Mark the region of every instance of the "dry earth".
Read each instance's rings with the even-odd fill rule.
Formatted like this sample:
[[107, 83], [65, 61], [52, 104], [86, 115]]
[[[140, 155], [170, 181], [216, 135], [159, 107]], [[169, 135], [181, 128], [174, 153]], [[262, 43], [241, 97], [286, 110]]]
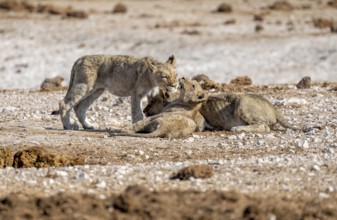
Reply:
[[[126, 1], [128, 9], [127, 14], [109, 15], [107, 1], [75, 1], [74, 8], [89, 11], [89, 17], [84, 20], [44, 14], [21, 12], [0, 12], [1, 36], [1, 61], [0, 73], [2, 78], [0, 97], [0, 164], [16, 165], [0, 169], [0, 219], [240, 219], [337, 219], [337, 87], [335, 70], [337, 53], [336, 34], [330, 32], [330, 28], [318, 29], [313, 26], [312, 18], [324, 14], [329, 18], [336, 9], [328, 5], [326, 1], [293, 1], [297, 8], [290, 11], [269, 10], [263, 21], [253, 21], [254, 14], [264, 11], [274, 1], [243, 1], [233, 5], [232, 13], [218, 14], [210, 12], [221, 2], [191, 1]], [[178, 59], [179, 74], [194, 75], [208, 69], [213, 80], [227, 82], [239, 74], [244, 73], [253, 79], [253, 85], [233, 89], [261, 94], [276, 105], [277, 109], [293, 124], [317, 127], [306, 132], [280, 128], [267, 134], [218, 132], [201, 132], [184, 139], [146, 139], [127, 137], [109, 137], [106, 128], [126, 129], [131, 127], [130, 98], [118, 98], [106, 93], [95, 102], [88, 112], [89, 118], [99, 124], [101, 129], [94, 131], [63, 131], [59, 117], [50, 114], [65, 95], [66, 89], [42, 92], [37, 88], [46, 77], [51, 77], [53, 72], [61, 74], [67, 81], [72, 63], [79, 55], [99, 52], [123, 52], [140, 56], [150, 54], [164, 59], [174, 51]], [[183, 180], [174, 177], [180, 169], [192, 165], [205, 165], [199, 170], [187, 169], [193, 177]], [[297, 89], [295, 85], [302, 77], [308, 74], [314, 81], [310, 89]], [[264, 29], [255, 34], [255, 24], [263, 25]], [[55, 1], [60, 6], [65, 7], [71, 2], [65, 1]], [[285, 50], [281, 43], [289, 41], [292, 46]], [[222, 23], [234, 18], [236, 22], [228, 26]], [[219, 59], [208, 66], [206, 61], [215, 57]], [[218, 66], [225, 61], [228, 72]], [[106, 31], [110, 29], [118, 31], [118, 36]], [[288, 25], [289, 17], [293, 22], [293, 29]], [[33, 147], [40, 147], [33, 151], [22, 151]], [[184, 178], [189, 175], [186, 170], [180, 175]], [[289, 84], [279, 84], [283, 81], [292, 80]], [[87, 28], [79, 29], [85, 23]], [[244, 53], [240, 53], [243, 44]], [[221, 52], [227, 50], [234, 53]], [[192, 69], [200, 64], [200, 68]]]

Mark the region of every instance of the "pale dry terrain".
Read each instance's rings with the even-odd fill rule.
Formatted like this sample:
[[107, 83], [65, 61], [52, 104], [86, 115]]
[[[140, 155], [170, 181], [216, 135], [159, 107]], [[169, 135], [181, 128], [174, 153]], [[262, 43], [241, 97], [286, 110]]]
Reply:
[[[220, 5], [218, 1], [141, 1], [124, 1], [128, 8], [127, 14], [109, 14], [114, 3], [103, 1], [72, 1], [74, 8], [89, 11], [89, 17], [85, 19], [67, 18], [46, 14], [19, 12], [0, 12], [1, 59], [0, 70], [0, 148], [15, 152], [33, 147], [41, 147], [57, 154], [84, 158], [84, 165], [40, 168], [19, 168], [7, 167], [0, 170], [0, 219], [100, 219], [104, 218], [123, 219], [247, 219], [337, 219], [337, 85], [336, 81], [337, 45], [337, 35], [328, 28], [318, 29], [313, 26], [312, 19], [316, 17], [332, 17], [337, 15], [335, 8], [327, 6], [325, 1], [292, 1], [298, 8], [291, 11], [280, 11], [270, 10], [262, 22], [253, 21], [253, 14], [259, 13], [274, 1], [241, 1], [232, 5], [234, 12], [222, 14], [210, 12]], [[38, 88], [45, 78], [60, 75], [65, 77], [65, 86], [69, 80], [71, 65], [79, 56], [93, 53], [130, 54], [138, 57], [148, 55], [164, 60], [171, 54], [175, 54], [178, 60], [177, 68], [180, 76], [192, 76], [198, 73], [206, 73], [214, 80], [227, 83], [236, 76], [247, 75], [253, 80], [253, 86], [234, 87], [238, 90], [257, 93], [271, 101], [290, 123], [315, 128], [307, 132], [289, 130], [281, 128], [266, 134], [250, 133], [213, 132], [209, 131], [196, 133], [186, 139], [147, 139], [127, 137], [109, 137], [106, 128], [131, 129], [130, 98], [119, 98], [106, 93], [93, 104], [88, 113], [90, 119], [100, 125], [100, 131], [63, 131], [60, 117], [49, 114], [58, 108], [58, 102], [65, 96], [66, 88], [42, 93]], [[214, 175], [204, 179], [192, 178], [183, 181], [169, 178], [183, 167], [202, 164], [211, 167]], [[310, 76], [314, 82], [310, 89], [296, 89], [295, 84], [305, 75]], [[67, 6], [71, 1], [53, 1], [56, 5]], [[261, 24], [265, 29], [255, 33], [255, 24]], [[236, 22], [227, 26], [223, 22], [234, 18]], [[311, 9], [299, 8], [308, 3]], [[288, 27], [291, 19], [294, 28]]]

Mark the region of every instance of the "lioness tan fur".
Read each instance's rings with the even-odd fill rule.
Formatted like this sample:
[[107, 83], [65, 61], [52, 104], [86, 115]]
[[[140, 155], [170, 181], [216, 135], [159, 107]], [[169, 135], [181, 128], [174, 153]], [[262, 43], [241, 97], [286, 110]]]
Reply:
[[75, 62], [72, 68], [70, 82], [68, 91], [65, 97], [59, 104], [59, 111], [64, 129], [79, 129], [79, 125], [70, 122], [70, 112], [73, 107], [79, 121], [82, 125], [84, 129], [92, 129], [97, 127], [87, 121], [86, 116], [86, 112], [90, 105], [106, 90], [115, 95], [120, 96], [131, 96], [131, 106], [132, 122], [134, 123], [144, 118], [142, 111], [142, 100], [153, 97], [158, 91], [160, 87], [164, 88], [169, 91], [175, 91], [178, 85], [177, 75], [175, 71], [175, 59], [173, 55], [164, 63], [157, 61], [150, 57], [146, 57], [139, 59], [129, 56], [93, 55], [89, 55], [80, 58]]
[[186, 78], [182, 78], [179, 80], [180, 84], [180, 96], [174, 101], [164, 107], [161, 113], [144, 119], [133, 124], [133, 131], [128, 131], [120, 133], [111, 133], [112, 136], [126, 136], [141, 137], [152, 138], [156, 137], [167, 138], [182, 138], [187, 136], [200, 129], [198, 123], [200, 115], [199, 110], [202, 104], [208, 97], [207, 91], [203, 90], [199, 84], [195, 81], [190, 80]]
[[[218, 93], [218, 94], [210, 94], [208, 100], [202, 103], [202, 106], [199, 111], [205, 119], [209, 128], [212, 130], [230, 130], [236, 132], [269, 132], [277, 122], [284, 127], [297, 130], [300, 129], [289, 124], [286, 120], [275, 108], [269, 101], [258, 95], [252, 94]], [[158, 95], [154, 97], [144, 109], [144, 113], [147, 115], [154, 115], [160, 113], [167, 102], [168, 94], [163, 95], [159, 93]]]

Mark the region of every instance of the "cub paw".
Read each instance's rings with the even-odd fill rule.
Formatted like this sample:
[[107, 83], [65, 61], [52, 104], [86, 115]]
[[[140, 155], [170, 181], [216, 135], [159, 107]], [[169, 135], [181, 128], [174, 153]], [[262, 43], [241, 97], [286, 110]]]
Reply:
[[239, 126], [236, 127], [233, 127], [229, 130], [232, 132], [242, 132], [245, 130], [243, 129]]
[[79, 130], [79, 126], [76, 124], [72, 124], [70, 125], [64, 126], [64, 130]]

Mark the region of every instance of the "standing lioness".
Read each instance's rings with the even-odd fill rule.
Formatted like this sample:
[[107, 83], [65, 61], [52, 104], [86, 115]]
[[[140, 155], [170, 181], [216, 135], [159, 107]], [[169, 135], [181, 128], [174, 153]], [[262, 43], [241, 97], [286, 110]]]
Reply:
[[86, 112], [90, 105], [106, 90], [115, 95], [120, 96], [131, 96], [131, 110], [133, 123], [143, 119], [142, 104], [143, 99], [152, 97], [158, 92], [159, 86], [170, 92], [175, 92], [178, 85], [177, 75], [175, 71], [175, 58], [173, 55], [164, 63], [157, 61], [150, 57], [146, 57], [139, 59], [129, 56], [89, 55], [81, 58], [76, 61], [72, 67], [70, 83], [66, 96], [59, 104], [59, 111], [64, 129], [79, 129], [78, 125], [70, 122], [70, 112], [73, 107], [79, 121], [82, 125], [84, 129], [93, 129], [94, 125], [90, 124], [86, 118]]

